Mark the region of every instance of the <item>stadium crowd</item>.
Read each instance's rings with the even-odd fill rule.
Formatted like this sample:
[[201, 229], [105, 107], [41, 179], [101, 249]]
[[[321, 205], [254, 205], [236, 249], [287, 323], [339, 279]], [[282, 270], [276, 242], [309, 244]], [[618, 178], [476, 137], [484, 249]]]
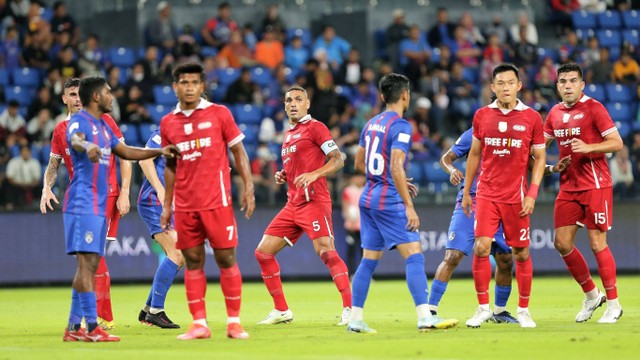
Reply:
[[[610, 161], [616, 196], [624, 199], [638, 197], [640, 186], [640, 114], [638, 103], [640, 68], [640, 14], [635, 1], [548, 1], [561, 43], [539, 37], [536, 25], [524, 12], [512, 23], [496, 14], [490, 23], [477, 25], [471, 12], [464, 12], [458, 19], [451, 19], [446, 8], [437, 9], [437, 19], [419, 24], [406, 24], [404, 10], [398, 9], [391, 14], [390, 25], [374, 30], [375, 58], [366, 64], [357, 44], [351, 44], [327, 25], [314, 37], [309, 29], [288, 27], [277, 5], [270, 5], [265, 12], [256, 9], [256, 23], [240, 24], [234, 20], [232, 4], [222, 2], [207, 23], [175, 27], [170, 2], [162, 1], [156, 5], [156, 16], [145, 25], [144, 48], [104, 48], [98, 35], [81, 30], [61, 0], [50, 7], [38, 0], [0, 0], [0, 209], [35, 208], [50, 150], [50, 139], [55, 124], [66, 117], [61, 99], [65, 79], [100, 74], [107, 78], [115, 98], [113, 113], [129, 145], [142, 145], [177, 101], [172, 89], [171, 71], [176, 64], [195, 60], [205, 65], [208, 99], [228, 106], [246, 137], [244, 141], [251, 161], [258, 204], [285, 201], [285, 190], [273, 180], [275, 172], [281, 167], [280, 150], [287, 121], [283, 107], [284, 90], [293, 84], [303, 86], [310, 94], [312, 116], [326, 124], [347, 158], [344, 170], [333, 179], [334, 194], [347, 183], [348, 177], [354, 173], [353, 160], [360, 133], [367, 120], [382, 110], [376, 82], [384, 75], [396, 71], [405, 74], [411, 80], [413, 104], [408, 115], [414, 128], [410, 175], [432, 195], [456, 193], [447, 185], [449, 177], [437, 164], [442, 152], [450, 147], [457, 136], [470, 127], [474, 111], [489, 102], [491, 70], [501, 62], [511, 62], [519, 67], [524, 85], [520, 98], [544, 117], [558, 99], [555, 86], [557, 65], [574, 61], [586, 69], [586, 93], [606, 105], [626, 144]], [[544, 191], [556, 193], [559, 177], [545, 178]], [[549, 149], [549, 162], [557, 161], [557, 149]], [[66, 184], [59, 184], [57, 192], [62, 193]]]

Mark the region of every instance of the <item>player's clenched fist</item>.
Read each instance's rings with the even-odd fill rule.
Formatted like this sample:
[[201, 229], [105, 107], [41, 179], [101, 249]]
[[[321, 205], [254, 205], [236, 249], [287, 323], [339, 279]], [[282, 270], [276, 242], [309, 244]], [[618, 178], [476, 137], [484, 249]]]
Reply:
[[286, 173], [284, 170], [280, 170], [275, 173], [274, 177], [277, 184], [282, 184], [286, 183], [287, 179], [286, 177]]

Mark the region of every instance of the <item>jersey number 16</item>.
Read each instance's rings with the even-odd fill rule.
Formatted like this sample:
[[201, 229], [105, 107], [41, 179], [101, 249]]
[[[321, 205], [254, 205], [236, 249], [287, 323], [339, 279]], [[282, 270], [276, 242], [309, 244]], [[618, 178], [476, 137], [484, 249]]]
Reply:
[[371, 145], [371, 138], [368, 134], [365, 137], [366, 146], [365, 151], [365, 155], [367, 166], [367, 171], [372, 175], [377, 176], [381, 175], [384, 171], [384, 159], [382, 154], [378, 153], [378, 148], [380, 141], [379, 137], [375, 137]]

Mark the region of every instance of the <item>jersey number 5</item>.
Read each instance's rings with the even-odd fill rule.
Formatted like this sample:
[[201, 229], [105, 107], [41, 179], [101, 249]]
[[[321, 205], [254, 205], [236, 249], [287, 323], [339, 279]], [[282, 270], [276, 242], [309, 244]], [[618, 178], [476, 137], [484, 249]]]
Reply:
[[372, 175], [377, 176], [381, 175], [384, 171], [384, 160], [383, 155], [377, 152], [380, 140], [379, 137], [375, 137], [371, 145], [371, 138], [368, 134], [365, 138], [366, 146], [365, 152], [366, 152], [365, 156], [367, 165], [367, 171]]

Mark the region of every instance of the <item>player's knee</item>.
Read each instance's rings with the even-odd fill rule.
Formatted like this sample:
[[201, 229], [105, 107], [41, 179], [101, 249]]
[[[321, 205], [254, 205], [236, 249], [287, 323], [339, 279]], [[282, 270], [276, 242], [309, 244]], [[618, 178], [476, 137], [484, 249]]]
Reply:
[[446, 251], [444, 260], [443, 260], [446, 265], [447, 266], [453, 269], [455, 269], [459, 264], [464, 256], [463, 252], [457, 251]]
[[572, 243], [556, 237], [554, 240], [554, 246], [557, 251], [561, 254], [564, 255], [568, 254], [573, 248], [574, 247]]
[[482, 241], [476, 241], [475, 246], [475, 254], [478, 256], [482, 257], [486, 257], [490, 255], [491, 249], [491, 244], [490, 242]]
[[496, 260], [496, 265], [499, 271], [510, 272], [512, 272], [511, 271], [513, 267], [513, 256], [510, 254], [496, 254], [495, 258]]

